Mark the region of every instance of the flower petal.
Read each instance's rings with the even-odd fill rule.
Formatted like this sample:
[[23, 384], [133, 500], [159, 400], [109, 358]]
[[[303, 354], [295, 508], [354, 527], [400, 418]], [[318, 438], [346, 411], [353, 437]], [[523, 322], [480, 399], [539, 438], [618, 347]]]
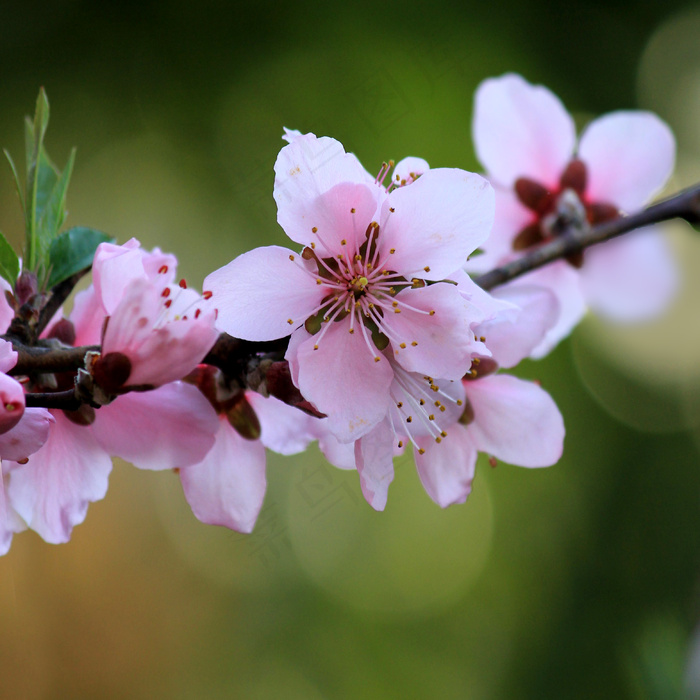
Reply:
[[545, 87], [530, 84], [517, 74], [506, 74], [500, 77], [484, 80], [477, 89], [475, 96], [473, 135], [477, 157], [487, 170], [489, 176], [503, 186], [512, 186], [518, 177], [527, 177], [549, 187], [554, 187], [573, 153], [575, 142], [575, 125], [559, 99]]
[[69, 318], [73, 325], [76, 333], [75, 346], [101, 344], [102, 334], [106, 313], [97, 295], [94, 286], [90, 285], [87, 289], [80, 291], [75, 295], [73, 307]]
[[461, 378], [470, 368], [475, 334], [471, 331], [470, 304], [464, 299], [455, 285], [438, 283], [423, 288], [407, 289], [397, 294], [394, 300], [396, 313], [386, 312], [382, 326], [387, 328], [396, 360], [406, 369], [438, 377]]
[[8, 489], [10, 500], [20, 517], [47, 542], [55, 544], [66, 542], [70, 539], [72, 528], [84, 520], [89, 503], [102, 499], [106, 493], [111, 466], [111, 459], [98, 444], [89, 427], [79, 426], [71, 422], [60, 412], [56, 412], [47, 443], [24, 465], [9, 465], [13, 468]]
[[531, 353], [532, 358], [539, 359], [545, 356], [564, 338], [568, 336], [586, 312], [586, 305], [581, 285], [580, 273], [564, 261], [557, 261], [544, 267], [529, 273], [507, 287], [509, 288], [523, 285], [543, 287], [550, 290], [555, 296], [559, 305], [559, 316], [557, 322], [547, 332], [544, 338]]
[[14, 379], [6, 374], [0, 372], [0, 434], [5, 433], [13, 429], [19, 422], [25, 410], [25, 399], [24, 390], [20, 384]]
[[288, 405], [272, 396], [266, 398], [255, 392], [247, 391], [246, 398], [257, 415], [261, 428], [260, 438], [264, 446], [280, 454], [287, 455], [295, 454], [303, 451], [308, 447], [309, 443], [317, 438], [320, 431], [320, 419], [311, 416], [298, 409]]
[[678, 269], [665, 238], [657, 228], [646, 228], [590, 248], [585, 253], [585, 263], [581, 271], [581, 285], [587, 300], [592, 309], [614, 320], [625, 321], [634, 321], [656, 316], [667, 308], [679, 285]]
[[367, 173], [354, 155], [345, 153], [343, 146], [337, 140], [327, 137], [318, 138], [310, 133], [295, 138], [279, 152], [275, 167], [274, 197], [278, 207], [278, 222], [293, 241], [305, 245], [315, 241], [311, 231], [314, 224], [307, 218], [309, 211], [318, 197], [339, 184], [345, 183], [364, 184], [376, 188], [376, 196], [379, 200], [383, 190], [374, 183], [374, 178]]
[[535, 384], [507, 375], [493, 375], [465, 383], [466, 392], [474, 411], [474, 421], [467, 428], [477, 448], [509, 463], [526, 467], [544, 467], [556, 463], [561, 456], [565, 431], [562, 417], [556, 405], [548, 393]]
[[494, 213], [494, 192], [488, 181], [478, 175], [461, 170], [441, 168], [428, 171], [412, 184], [392, 191], [382, 206], [379, 241], [384, 267], [410, 278], [415, 276], [430, 280], [441, 280], [466, 263], [468, 256], [487, 239], [493, 223]]
[[156, 470], [180, 468], [202, 461], [214, 443], [214, 437], [219, 428], [217, 415], [209, 402], [196, 387], [180, 382], [173, 382], [152, 391], [124, 394], [108, 405], [101, 407], [92, 426], [92, 430], [103, 449], [113, 456], [117, 456], [143, 469]]
[[27, 408], [16, 426], [9, 431], [0, 435], [0, 454], [3, 460], [9, 460], [16, 461], [25, 459], [39, 450], [48, 439], [50, 424], [54, 422], [54, 417], [44, 408]]
[[286, 336], [302, 324], [316, 308], [327, 293], [325, 286], [316, 284], [315, 276], [303, 267], [300, 256], [289, 249], [276, 246], [269, 246], [255, 249], [238, 257], [227, 265], [211, 273], [204, 281], [204, 289], [213, 292], [212, 301], [218, 311], [217, 326], [235, 337], [258, 341], [270, 340]]
[[393, 443], [394, 435], [387, 418], [370, 432], [355, 443], [355, 458], [363, 495], [369, 504], [377, 511], [383, 511], [386, 505], [388, 494], [388, 488], [394, 477], [393, 461], [394, 451]]
[[252, 531], [262, 505], [266, 488], [265, 465], [265, 449], [260, 441], [248, 441], [238, 435], [225, 418], [221, 416], [214, 446], [203, 461], [198, 464], [186, 467], [179, 471], [186, 499], [198, 519], [204, 523], [225, 526], [240, 532], [248, 533]]
[[[386, 414], [390, 401], [388, 391], [393, 375], [389, 360], [374, 349], [370, 351], [361, 332], [348, 333], [348, 322], [342, 321], [331, 325], [320, 340], [315, 335], [299, 345], [297, 352], [298, 370], [298, 386], [303, 396], [321, 412], [328, 415], [328, 429], [342, 442], [354, 441], [371, 430]], [[318, 343], [318, 350], [313, 349]]]
[[470, 492], [475, 472], [477, 449], [468, 431], [461, 424], [456, 424], [451, 427], [448, 437], [438, 444], [430, 438], [417, 438], [417, 445], [426, 451], [422, 455], [414, 449], [414, 458], [420, 479], [426, 491], [435, 503], [444, 508], [450, 505], [465, 502]]
[[632, 211], [642, 206], [663, 187], [673, 169], [675, 157], [675, 140], [669, 127], [653, 113], [639, 111], [619, 111], [601, 117], [592, 122], [582, 135], [578, 155], [588, 166], [588, 183], [585, 196], [589, 201], [611, 203], [625, 211]]
[[514, 307], [501, 313], [494, 318], [476, 327], [474, 334], [486, 338], [486, 344], [492, 354], [493, 359], [503, 368], [513, 367], [530, 354], [543, 340], [546, 334], [558, 321], [560, 310], [559, 304], [554, 294], [547, 288], [523, 284], [497, 288], [493, 293], [498, 299], [513, 303]]
[[12, 343], [5, 340], [0, 339], [0, 372], [5, 373], [17, 364], [18, 354], [13, 348]]

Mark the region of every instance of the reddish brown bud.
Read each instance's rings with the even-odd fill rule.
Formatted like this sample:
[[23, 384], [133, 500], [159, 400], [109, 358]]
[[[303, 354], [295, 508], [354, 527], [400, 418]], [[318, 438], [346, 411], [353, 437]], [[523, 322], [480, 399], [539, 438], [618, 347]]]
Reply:
[[266, 384], [269, 394], [290, 405], [300, 409], [309, 414], [316, 417], [325, 417], [325, 415], [316, 410], [308, 401], [306, 401], [296, 386], [293, 384], [288, 363], [285, 361], [279, 361], [271, 364], [266, 373]]
[[573, 189], [580, 197], [583, 196], [587, 183], [587, 169], [585, 163], [578, 159], [573, 159], [567, 166], [560, 179], [560, 186], [562, 190], [567, 189]]
[[109, 394], [115, 394], [120, 390], [128, 379], [131, 373], [131, 362], [127, 356], [118, 352], [112, 352], [98, 358], [94, 364], [92, 370], [92, 374], [95, 382]]
[[551, 209], [554, 203], [554, 195], [544, 186], [528, 178], [518, 178], [515, 182], [514, 186], [516, 194], [521, 203], [531, 210], [541, 215], [545, 213]]
[[584, 251], [579, 251], [569, 255], [565, 257], [566, 261], [572, 266], [577, 269], [579, 269], [583, 266], [584, 262]]
[[19, 304], [23, 304], [30, 300], [38, 291], [38, 282], [35, 274], [25, 271], [20, 274], [15, 283], [15, 295]]

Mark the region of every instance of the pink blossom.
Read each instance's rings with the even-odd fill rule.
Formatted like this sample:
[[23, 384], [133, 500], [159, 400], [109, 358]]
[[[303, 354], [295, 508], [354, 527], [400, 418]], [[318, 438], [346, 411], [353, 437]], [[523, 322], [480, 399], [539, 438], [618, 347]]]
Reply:
[[386, 504], [389, 485], [394, 478], [393, 458], [411, 443], [419, 475], [428, 494], [442, 507], [465, 501], [470, 491], [478, 452], [482, 451], [516, 465], [531, 467], [550, 466], [561, 457], [564, 431], [562, 418], [551, 397], [536, 384], [505, 375], [493, 375], [499, 366], [513, 366], [529, 353], [556, 320], [558, 311], [556, 300], [546, 289], [523, 287], [505, 291], [499, 311], [476, 326], [475, 332], [484, 335], [486, 346], [494, 352], [492, 357], [477, 357], [464, 381], [438, 379], [396, 367], [389, 392], [393, 406], [383, 421], [354, 443], [352, 450], [327, 436], [320, 441], [321, 448], [332, 463], [342, 468], [357, 468], [364, 497], [376, 510], [383, 510]]
[[205, 287], [216, 295], [219, 327], [235, 336], [260, 342], [291, 335], [287, 359], [296, 364], [295, 382], [306, 399], [329, 418], [330, 430], [342, 441], [352, 441], [371, 430], [385, 416], [390, 406], [388, 390], [394, 378], [389, 356], [403, 369], [459, 378], [468, 368], [475, 348], [468, 305], [453, 284], [441, 283], [488, 236], [492, 214], [492, 191], [481, 177], [460, 170], [440, 169], [428, 171], [408, 187], [387, 188], [367, 174], [355, 156], [346, 153], [337, 141], [308, 134], [294, 136], [277, 158], [274, 196], [278, 205], [278, 221], [292, 240], [304, 247], [301, 255], [290, 249], [274, 246], [252, 250], [207, 277]]
[[213, 447], [202, 460], [179, 470], [185, 496], [196, 517], [204, 523], [223, 526], [245, 533], [252, 531], [263, 503], [267, 483], [265, 472], [266, 463], [265, 446], [285, 455], [303, 451], [316, 436], [318, 420], [272, 397], [266, 398], [253, 392], [229, 391], [220, 383], [220, 375], [212, 368], [203, 367], [194, 375], [196, 383], [207, 397], [218, 414], [218, 426]]
[[[470, 270], [485, 270], [515, 257], [520, 251], [555, 235], [568, 224], [596, 224], [642, 207], [662, 188], [673, 168], [675, 147], [672, 131], [655, 115], [641, 111], [617, 111], [590, 122], [577, 145], [574, 122], [556, 96], [542, 86], [533, 86], [514, 73], [484, 81], [476, 91], [473, 130], [476, 151], [496, 192], [496, 216], [493, 233], [484, 246], [485, 254], [472, 260]], [[616, 320], [636, 320], [656, 314], [666, 307], [676, 288], [676, 269], [663, 238], [653, 229], [647, 229], [591, 248], [564, 261], [555, 262], [522, 278], [527, 283], [549, 287], [558, 297], [562, 315], [533, 354], [541, 358], [576, 326], [587, 306]]]
[[80, 300], [78, 311], [86, 329], [79, 339], [84, 342], [89, 338], [94, 342], [99, 323], [103, 324], [105, 314], [109, 317], [102, 339], [102, 357], [94, 367], [95, 379], [109, 393], [115, 393], [123, 387], [146, 385], [159, 386], [183, 377], [193, 370], [214, 344], [218, 335], [214, 325], [216, 310], [204, 304], [201, 297], [183, 282], [175, 286], [176, 259], [157, 249], [150, 253], [142, 250], [134, 238], [123, 246], [102, 243], [96, 252], [93, 271], [94, 291]]

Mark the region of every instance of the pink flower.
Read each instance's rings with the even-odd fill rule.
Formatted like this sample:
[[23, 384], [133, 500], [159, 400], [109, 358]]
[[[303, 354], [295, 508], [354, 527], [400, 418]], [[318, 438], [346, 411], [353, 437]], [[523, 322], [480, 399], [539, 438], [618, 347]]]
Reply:
[[459, 378], [469, 366], [475, 348], [468, 305], [453, 284], [441, 283], [488, 236], [492, 214], [492, 193], [486, 182], [477, 175], [450, 169], [430, 170], [410, 185], [389, 191], [335, 140], [308, 135], [290, 135], [291, 144], [282, 149], [276, 163], [275, 199], [278, 205], [278, 221], [292, 240], [304, 246], [302, 254], [276, 246], [252, 250], [207, 277], [204, 286], [216, 295], [219, 327], [235, 336], [260, 342], [291, 335], [287, 359], [298, 366], [293, 378], [304, 397], [329, 418], [329, 428], [342, 442], [352, 441], [365, 434], [383, 419], [390, 407], [388, 390], [395, 376], [388, 356], [403, 369]]
[[384, 510], [389, 486], [394, 477], [393, 458], [411, 443], [414, 448], [414, 457], [420, 478], [428, 494], [442, 507], [465, 501], [470, 491], [478, 451], [483, 451], [513, 464], [529, 467], [550, 466], [561, 457], [564, 430], [562, 418], [550, 396], [535, 384], [505, 375], [493, 375], [499, 366], [512, 367], [530, 352], [557, 318], [558, 307], [551, 293], [543, 289], [521, 287], [503, 295], [508, 297], [498, 313], [478, 326], [474, 332], [484, 335], [487, 347], [493, 351], [493, 357], [476, 358], [468, 375], [463, 381], [439, 379], [395, 367], [395, 377], [389, 391], [393, 405], [386, 418], [369, 433], [355, 442], [351, 449], [326, 436], [320, 440], [321, 448], [332, 463], [342, 468], [357, 468], [364, 497], [376, 510]]
[[[94, 336], [97, 322], [103, 323], [104, 315], [110, 316], [102, 337], [102, 356], [93, 369], [97, 381], [109, 393], [115, 393], [123, 387], [146, 385], [159, 386], [183, 377], [193, 370], [214, 344], [219, 333], [214, 326], [216, 311], [209, 306], [205, 307], [200, 296], [181, 282], [179, 286], [173, 284], [176, 262], [174, 257], [162, 253], [157, 249], [151, 253], [141, 250], [137, 241], [133, 239], [123, 246], [102, 243], [96, 252], [94, 268], [94, 296], [89, 302], [93, 314], [86, 321]], [[82, 308], [81, 315], [87, 310]]]
[[[496, 192], [496, 217], [493, 233], [484, 246], [485, 254], [474, 259], [469, 269], [482, 271], [509, 260], [523, 250], [555, 235], [569, 223], [596, 224], [640, 208], [663, 187], [673, 168], [675, 147], [673, 135], [664, 122], [649, 112], [620, 110], [590, 122], [577, 145], [574, 122], [556, 96], [542, 86], [532, 86], [515, 73], [484, 81], [476, 91], [473, 130], [476, 151]], [[654, 229], [647, 229], [591, 248], [567, 260], [553, 263], [522, 278], [528, 283], [547, 286], [559, 297], [561, 318], [533, 354], [542, 356], [567, 335], [589, 307], [614, 319], [639, 319], [659, 313], [668, 303], [676, 287], [676, 270], [664, 241]]]
[[210, 367], [202, 367], [194, 375], [194, 380], [212, 404], [219, 417], [214, 446], [200, 462], [178, 469], [185, 496], [196, 517], [204, 523], [225, 526], [246, 534], [252, 531], [261, 508], [266, 490], [266, 447], [283, 454], [291, 454], [303, 451], [316, 436], [318, 420], [272, 397], [266, 398], [253, 392], [227, 391], [219, 381], [221, 375]]

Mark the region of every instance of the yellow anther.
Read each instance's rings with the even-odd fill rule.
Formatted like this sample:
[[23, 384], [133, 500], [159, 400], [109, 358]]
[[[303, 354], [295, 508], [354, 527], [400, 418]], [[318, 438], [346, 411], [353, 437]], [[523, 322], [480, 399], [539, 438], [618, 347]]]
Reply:
[[289, 325], [293, 325], [293, 321], [292, 319], [288, 319], [287, 322]]
[[435, 442], [439, 444], [441, 442], [442, 438], [440, 437], [436, 437], [435, 440]]
[[319, 346], [316, 344], [313, 349], [316, 350], [318, 350]]
[[395, 248], [391, 248], [389, 252], [391, 253], [389, 254], [393, 254], [397, 251], [396, 250]]
[[446, 410], [445, 406], [440, 405], [442, 406], [439, 407], [441, 412], [444, 412]]
[[353, 206], [350, 211], [354, 214], [356, 211], [356, 210]]
[[[390, 207], [390, 212], [393, 213], [395, 212], [395, 208], [394, 207]], [[398, 180], [398, 175], [397, 178]]]
[[316, 283], [317, 285], [321, 285], [322, 283], [321, 279], [319, 278], [317, 278]]
[[420, 455], [423, 455], [425, 452], [426, 451], [422, 448], [418, 448], [420, 449], [418, 451]]
[[375, 356], [374, 360], [375, 362], [379, 362], [380, 361], [380, 357], [379, 356]]
[[406, 420], [407, 423], [411, 423], [412, 421], [412, 416], [408, 416]]
[[430, 414], [429, 416], [429, 420], [432, 421], [436, 418], [435, 417], [434, 414]]
[[411, 345], [414, 347], [418, 345], [419, 344], [415, 341], [412, 341]]
[[341, 245], [346, 245], [347, 243], [346, 239], [342, 239], [341, 241]]
[[444, 431], [442, 431], [441, 434], [442, 438], [447, 437], [447, 433]]
[[478, 339], [482, 342], [485, 342], [485, 336], [482, 336]]
[[398, 402], [397, 405], [398, 408], [402, 408], [403, 404], [402, 402]]
[[289, 257], [290, 261], [294, 261], [295, 257], [295, 256], [290, 254]]
[[463, 401], [459, 399], [456, 402], [458, 406], [462, 406], [463, 405]]
[[394, 311], [394, 313], [398, 314], [401, 313], [401, 310], [397, 308], [395, 308]]
[[[317, 233], [318, 230], [317, 227], [314, 226], [312, 229], [313, 234], [314, 233]], [[313, 248], [313, 244], [312, 242], [312, 246]]]
[[399, 344], [401, 349], [405, 349], [407, 346], [405, 345], [407, 344], [403, 342]]
[[349, 333], [352, 334], [354, 334], [354, 329], [350, 328], [352, 329], [349, 329]]
[[355, 259], [356, 261], [360, 261], [362, 260], [362, 256], [358, 254], [355, 255]]
[[425, 405], [425, 400], [421, 398], [419, 402], [421, 406]]
[[430, 316], [434, 316], [435, 314], [435, 310], [430, 310], [429, 314]]
[[314, 242], [311, 242], [310, 244], [312, 251], [316, 247]]
[[393, 301], [392, 304], [393, 307], [397, 307], [398, 306], [398, 302], [397, 301]]
[[401, 448], [403, 447], [403, 442], [401, 441], [398, 442], [398, 447]]

